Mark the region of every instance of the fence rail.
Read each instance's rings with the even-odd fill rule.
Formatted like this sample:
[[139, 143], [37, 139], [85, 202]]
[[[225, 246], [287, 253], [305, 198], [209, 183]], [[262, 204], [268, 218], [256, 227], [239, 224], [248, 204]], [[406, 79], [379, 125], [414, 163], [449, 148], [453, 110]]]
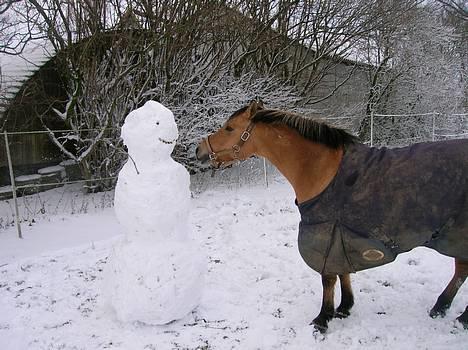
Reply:
[[[14, 132], [10, 132], [4, 131], [4, 134], [11, 135], [17, 135], [38, 134], [45, 134], [56, 133], [60, 133], [81, 132], [85, 132], [96, 131], [100, 132], [104, 129], [99, 129], [93, 128], [95, 129], [82, 129], [75, 131], [77, 130], [63, 129], [54, 129], [30, 131]], [[118, 130], [121, 128], [115, 127], [108, 127], [103, 130]]]
[[23, 189], [33, 188], [42, 187], [58, 186], [59, 185], [74, 184], [87, 182], [91, 181], [96, 182], [110, 180], [114, 180], [118, 178], [119, 177], [116, 176], [112, 177], [107, 177], [88, 180], [84, 179], [80, 180], [68, 181], [54, 182], [50, 183], [38, 184], [33, 184], [25, 185], [15, 186], [16, 190]]

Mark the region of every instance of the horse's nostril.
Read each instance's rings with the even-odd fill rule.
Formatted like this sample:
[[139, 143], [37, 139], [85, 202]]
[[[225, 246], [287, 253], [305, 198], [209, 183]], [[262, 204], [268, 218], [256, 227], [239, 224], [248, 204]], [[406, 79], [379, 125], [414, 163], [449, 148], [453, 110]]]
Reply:
[[197, 147], [195, 152], [195, 156], [197, 160], [201, 162], [202, 164], [208, 162], [209, 160], [209, 156], [208, 154], [203, 152], [204, 151], [199, 148], [201, 147]]
[[208, 158], [208, 156], [202, 152], [202, 151], [199, 146], [198, 146], [195, 151], [195, 157], [198, 161], [205, 162]]

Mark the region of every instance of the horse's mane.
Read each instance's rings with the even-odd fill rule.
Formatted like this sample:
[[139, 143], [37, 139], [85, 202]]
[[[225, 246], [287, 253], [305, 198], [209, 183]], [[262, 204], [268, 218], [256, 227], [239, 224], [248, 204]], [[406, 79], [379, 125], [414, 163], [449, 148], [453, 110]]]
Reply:
[[303, 137], [311, 141], [323, 144], [331, 148], [336, 149], [358, 142], [358, 138], [355, 136], [342, 129], [330, 126], [323, 122], [285, 111], [268, 109], [261, 109], [256, 113], [252, 119], [252, 122], [256, 123], [260, 122], [270, 124], [285, 125], [297, 131]]

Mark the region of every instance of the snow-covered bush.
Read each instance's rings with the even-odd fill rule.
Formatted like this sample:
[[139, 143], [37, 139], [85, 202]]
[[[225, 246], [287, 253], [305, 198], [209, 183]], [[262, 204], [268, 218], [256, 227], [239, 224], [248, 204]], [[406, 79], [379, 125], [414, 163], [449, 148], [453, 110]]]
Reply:
[[[69, 126], [71, 132], [59, 136], [49, 133], [55, 144], [69, 157], [76, 160], [81, 166], [82, 171], [90, 186], [98, 186], [106, 188], [106, 183], [99, 182], [93, 183], [92, 179], [116, 176], [126, 158], [124, 149], [119, 136], [119, 129], [128, 113], [151, 99], [161, 102], [174, 112], [181, 133], [173, 157], [184, 165], [192, 172], [198, 172], [198, 165], [194, 158], [194, 149], [200, 138], [217, 127], [233, 112], [249, 102], [252, 98], [259, 97], [269, 106], [292, 109], [299, 99], [293, 87], [287, 85], [272, 77], [266, 77], [253, 73], [245, 73], [236, 77], [228, 70], [217, 69], [214, 65], [201, 70], [190, 62], [185, 62], [177, 77], [168, 78], [165, 74], [161, 74], [160, 67], [154, 63], [160, 61], [154, 49], [142, 52], [114, 47], [105, 51], [99, 61], [93, 66], [82, 67], [66, 57], [67, 64], [75, 74], [69, 78], [69, 99], [62, 110], [55, 109], [56, 115]], [[107, 187], [111, 187], [114, 182], [108, 181]]]

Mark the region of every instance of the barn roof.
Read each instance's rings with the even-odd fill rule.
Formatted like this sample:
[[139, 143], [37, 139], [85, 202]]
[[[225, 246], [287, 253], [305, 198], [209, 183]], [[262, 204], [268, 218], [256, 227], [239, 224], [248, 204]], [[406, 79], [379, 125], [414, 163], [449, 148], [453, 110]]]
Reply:
[[54, 52], [46, 42], [42, 40], [37, 40], [28, 42], [21, 54], [17, 55], [0, 54], [0, 129], [4, 122], [3, 115], [11, 99], [18, 93], [24, 82], [28, 80], [38, 69], [52, 57], [54, 56]]

